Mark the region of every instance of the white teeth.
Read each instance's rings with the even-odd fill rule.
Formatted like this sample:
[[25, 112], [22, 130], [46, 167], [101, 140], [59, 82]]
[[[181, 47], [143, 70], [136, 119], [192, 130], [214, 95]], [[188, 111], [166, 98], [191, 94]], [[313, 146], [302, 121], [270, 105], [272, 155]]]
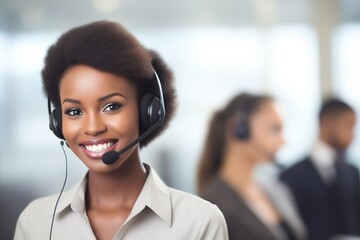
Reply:
[[100, 152], [108, 148], [113, 145], [113, 142], [109, 142], [107, 143], [95, 145], [85, 145], [85, 147], [88, 151], [95, 152]]

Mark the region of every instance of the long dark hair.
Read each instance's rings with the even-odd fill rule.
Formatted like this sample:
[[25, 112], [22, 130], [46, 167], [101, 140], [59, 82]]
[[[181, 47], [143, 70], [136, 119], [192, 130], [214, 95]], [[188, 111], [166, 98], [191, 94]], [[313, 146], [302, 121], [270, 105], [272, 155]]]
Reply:
[[198, 190], [200, 193], [209, 182], [218, 172], [221, 167], [227, 142], [226, 135], [228, 123], [232, 119], [241, 111], [245, 110], [248, 118], [257, 111], [264, 102], [270, 101], [274, 100], [270, 96], [262, 95], [252, 95], [245, 93], [237, 95], [222, 109], [215, 112], [210, 121], [207, 135], [203, 151], [200, 159], [197, 176], [197, 184]]

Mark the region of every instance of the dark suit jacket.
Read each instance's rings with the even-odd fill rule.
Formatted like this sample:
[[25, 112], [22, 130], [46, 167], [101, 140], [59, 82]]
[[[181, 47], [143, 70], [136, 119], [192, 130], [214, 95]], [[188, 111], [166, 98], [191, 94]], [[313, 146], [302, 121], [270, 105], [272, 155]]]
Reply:
[[227, 184], [223, 180], [218, 177], [215, 177], [199, 196], [217, 205], [224, 215], [228, 228], [230, 240], [276, 240], [276, 237], [271, 231], [254, 213], [248, 206], [240, 196]]
[[337, 234], [360, 235], [360, 197], [359, 174], [358, 170], [354, 167], [348, 164], [344, 163], [339, 167], [339, 180], [331, 184], [325, 184], [317, 170], [310, 159], [306, 158], [305, 160], [299, 162], [285, 171], [280, 175], [280, 179], [288, 185], [294, 196], [298, 209], [307, 229], [309, 240], [325, 240]]

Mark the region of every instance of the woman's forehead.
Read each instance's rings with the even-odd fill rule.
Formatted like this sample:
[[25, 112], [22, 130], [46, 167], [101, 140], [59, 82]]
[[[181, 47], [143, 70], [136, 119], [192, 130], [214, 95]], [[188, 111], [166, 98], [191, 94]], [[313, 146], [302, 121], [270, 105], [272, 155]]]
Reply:
[[123, 92], [127, 95], [132, 94], [135, 89], [134, 84], [128, 79], [124, 77], [117, 76], [107, 72], [103, 72], [88, 66], [82, 65], [74, 66], [65, 73], [60, 82], [60, 96], [68, 95], [89, 94], [89, 98], [92, 95], [100, 95], [104, 92], [115, 91], [119, 91]]

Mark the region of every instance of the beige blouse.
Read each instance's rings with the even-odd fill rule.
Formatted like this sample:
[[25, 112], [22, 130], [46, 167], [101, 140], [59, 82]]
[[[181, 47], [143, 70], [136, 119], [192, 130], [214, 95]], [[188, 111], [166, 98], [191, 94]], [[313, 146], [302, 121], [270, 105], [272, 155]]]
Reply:
[[[173, 189], [166, 186], [155, 172], [149, 165], [145, 165], [149, 174], [141, 192], [136, 201], [130, 214], [125, 222], [113, 238], [115, 240], [140, 240], [144, 239], [169, 240], [193, 240], [228, 240], [228, 236], [227, 227], [223, 216], [219, 209], [214, 205], [196, 196]], [[85, 177], [82, 182], [69, 191], [64, 193], [60, 200], [56, 213], [52, 236], [52, 240], [92, 240], [96, 239], [86, 214], [85, 201], [85, 192], [87, 181]], [[45, 240], [49, 239], [50, 226], [57, 195], [34, 200], [21, 214], [18, 220], [15, 233], [14, 240]]]

